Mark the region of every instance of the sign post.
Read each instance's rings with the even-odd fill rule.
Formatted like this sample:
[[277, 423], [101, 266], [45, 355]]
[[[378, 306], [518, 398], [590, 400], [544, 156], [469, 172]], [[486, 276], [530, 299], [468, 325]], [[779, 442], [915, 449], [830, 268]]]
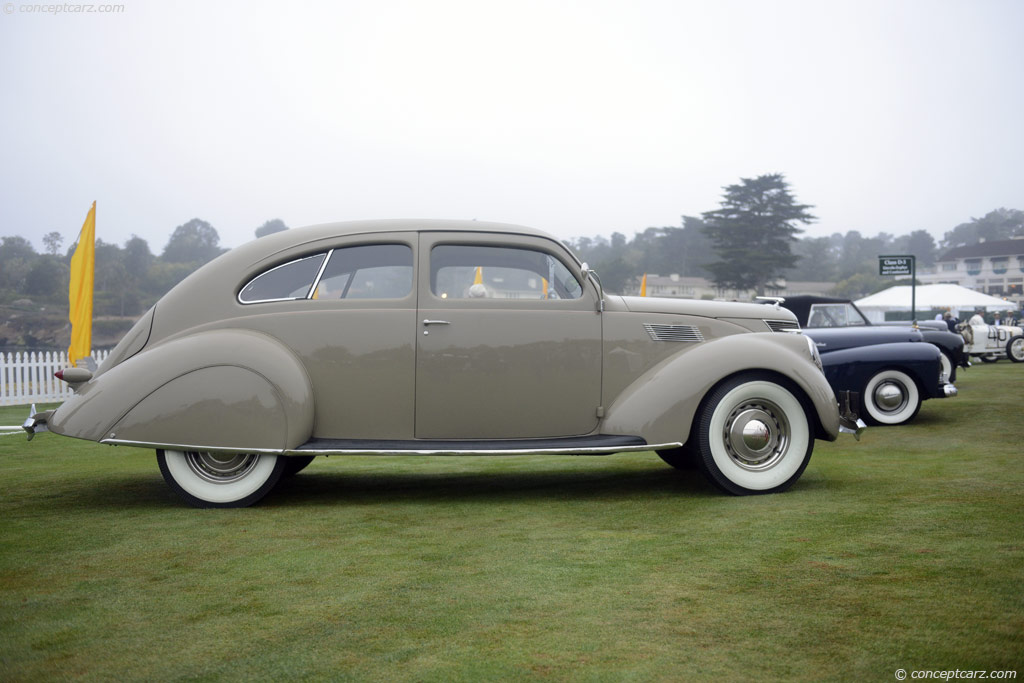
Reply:
[[911, 285], [912, 299], [911, 303], [913, 324], [916, 326], [917, 322], [916, 311], [916, 259], [914, 255], [879, 255], [879, 276], [904, 276], [909, 275], [911, 278]]

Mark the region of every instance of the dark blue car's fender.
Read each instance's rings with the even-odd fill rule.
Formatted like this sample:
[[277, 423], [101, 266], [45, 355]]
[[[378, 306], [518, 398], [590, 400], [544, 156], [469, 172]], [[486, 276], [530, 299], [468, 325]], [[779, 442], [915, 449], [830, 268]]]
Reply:
[[894, 369], [902, 371], [914, 380], [925, 399], [943, 397], [944, 393], [939, 379], [940, 371], [940, 350], [930, 343], [900, 342], [849, 348], [823, 353], [821, 357], [826, 378], [835, 391], [846, 390], [862, 392], [870, 379], [880, 371]]

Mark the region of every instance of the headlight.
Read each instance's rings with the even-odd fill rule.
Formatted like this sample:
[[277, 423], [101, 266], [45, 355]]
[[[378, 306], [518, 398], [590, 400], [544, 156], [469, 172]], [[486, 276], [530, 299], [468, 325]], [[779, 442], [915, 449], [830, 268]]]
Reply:
[[808, 349], [812, 360], [819, 370], [823, 370], [823, 365], [816, 344], [812, 338], [804, 335], [808, 345]]

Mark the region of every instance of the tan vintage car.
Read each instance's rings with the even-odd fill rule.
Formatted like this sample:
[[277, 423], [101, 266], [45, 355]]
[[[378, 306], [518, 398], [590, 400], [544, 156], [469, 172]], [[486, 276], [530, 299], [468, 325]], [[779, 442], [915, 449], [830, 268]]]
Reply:
[[[824, 377], [815, 345], [801, 334], [792, 312], [765, 305], [613, 296], [603, 293], [599, 278], [554, 237], [529, 228], [484, 222], [391, 220], [331, 224], [275, 233], [227, 252], [182, 281], [143, 316], [94, 373], [77, 367], [62, 372], [76, 393], [57, 409], [32, 416], [24, 427], [113, 445], [155, 448], [165, 481], [188, 502], [199, 507], [245, 507], [263, 498], [282, 477], [299, 471], [318, 455], [424, 455], [607, 454], [654, 450], [673, 467], [695, 464], [717, 486], [733, 495], [784, 491], [801, 476], [817, 439], [835, 440], [842, 424], [836, 397]], [[855, 417], [844, 415], [844, 427], [856, 429]]]

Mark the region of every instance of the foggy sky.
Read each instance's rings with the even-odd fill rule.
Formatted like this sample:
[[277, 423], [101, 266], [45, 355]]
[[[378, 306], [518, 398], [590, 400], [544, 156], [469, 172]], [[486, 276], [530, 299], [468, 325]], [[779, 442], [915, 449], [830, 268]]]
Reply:
[[41, 235], [56, 229], [71, 244], [93, 199], [98, 201], [97, 237], [120, 244], [136, 233], [159, 255], [174, 227], [196, 216], [213, 223], [226, 247], [247, 242], [261, 223], [280, 216], [289, 226], [369, 218], [474, 218], [531, 225], [565, 238], [679, 225], [681, 216], [717, 209], [723, 186], [764, 173], [784, 172], [800, 202], [813, 204], [819, 220], [805, 234], [929, 231], [938, 239], [955, 225], [999, 207], [1024, 209], [1024, 3], [1016, 0], [847, 2], [743, 0], [724, 2], [453, 0], [310, 3], [121, 1], [124, 12], [45, 14], [15, 0], [0, 11], [0, 235], [24, 235], [42, 251]]

